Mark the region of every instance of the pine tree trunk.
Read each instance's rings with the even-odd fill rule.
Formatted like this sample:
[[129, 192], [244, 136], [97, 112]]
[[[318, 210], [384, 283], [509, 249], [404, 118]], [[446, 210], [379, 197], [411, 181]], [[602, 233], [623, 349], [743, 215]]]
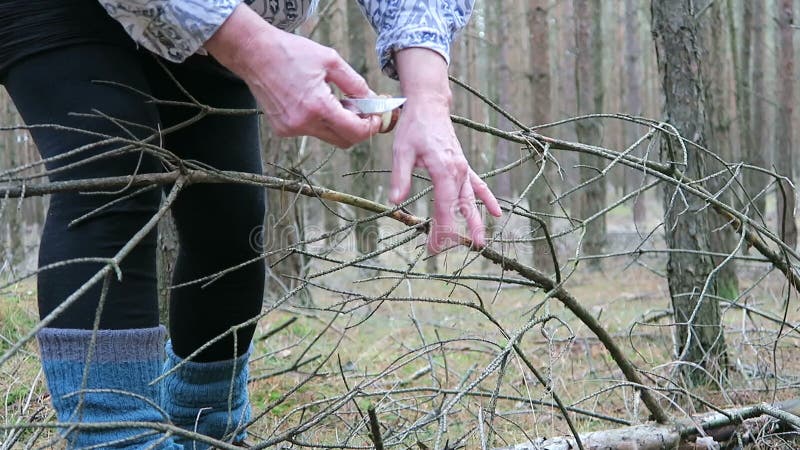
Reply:
[[[481, 48], [484, 44], [476, 36], [472, 36], [478, 34], [475, 20], [471, 20], [468, 26], [467, 31], [471, 36], [464, 39], [466, 48], [467, 58], [467, 79], [468, 83], [475, 87], [481, 88], [485, 93], [486, 91], [480, 83], [480, 72]], [[470, 129], [469, 134], [469, 139], [464, 150], [469, 161], [478, 161], [480, 157], [486, 158], [482, 146], [482, 140], [483, 136], [474, 130]], [[469, 117], [478, 122], [486, 123], [486, 117], [484, 104], [475, 98], [471, 98], [468, 105]], [[480, 14], [480, 4], [476, 4], [474, 14]]]
[[737, 113], [735, 123], [738, 129], [738, 160], [744, 156], [744, 149], [750, 145], [750, 138], [751, 115], [749, 102], [747, 102], [749, 87], [750, 59], [750, 50], [752, 30], [752, 12], [753, 6], [752, 2], [744, 2], [742, 10], [742, 26], [738, 33], [736, 25], [737, 21], [736, 10], [734, 4], [735, 0], [726, 0], [726, 12], [728, 23], [728, 30], [729, 45], [733, 60], [735, 101]]
[[[724, 4], [715, 1], [704, 13], [698, 23], [702, 37], [702, 42], [706, 43], [702, 60], [707, 63], [702, 68], [706, 110], [706, 124], [708, 149], [720, 156], [723, 160], [731, 162], [736, 160], [733, 149], [732, 115], [731, 111], [729, 82], [735, 77], [729, 54]], [[710, 236], [711, 248], [715, 254], [729, 254], [735, 251], [737, 244], [737, 236], [735, 231], [726, 219], [715, 213], [709, 216], [712, 232]], [[738, 280], [735, 260], [727, 260], [722, 256], [714, 256], [714, 266], [720, 266], [716, 279], [718, 295], [728, 299], [738, 298]], [[710, 189], [715, 192], [723, 189], [730, 175], [710, 179], [708, 183]], [[706, 161], [709, 172], [718, 172], [725, 168], [710, 156]], [[729, 189], [719, 195], [720, 200], [730, 203], [734, 198]]]
[[[0, 250], [0, 267], [10, 267], [13, 269], [16, 265], [17, 256], [19, 244], [16, 232], [16, 210], [13, 200], [0, 198], [0, 244]], [[15, 165], [13, 158], [15, 143], [13, 138], [14, 133], [10, 131], [5, 131], [0, 137], [0, 170], [9, 169]], [[11, 101], [3, 90], [0, 98], [0, 123], [5, 124], [11, 124]]]
[[[302, 211], [302, 200], [298, 201], [294, 194], [278, 190], [266, 189], [266, 216], [262, 235], [253, 235], [253, 243], [263, 252], [277, 251], [267, 259], [268, 271], [266, 282], [266, 293], [279, 296], [296, 287], [303, 276], [306, 264], [304, 258], [292, 252], [294, 245], [302, 240], [305, 232]], [[281, 139], [274, 136], [264, 120], [262, 127], [262, 158], [270, 164], [265, 164], [265, 174], [287, 178], [291, 176], [281, 168], [292, 169], [296, 162], [300, 139], [296, 138]], [[300, 304], [310, 304], [312, 300], [307, 289], [296, 295]]]
[[[768, 162], [772, 159], [770, 152], [772, 148], [767, 141], [770, 136], [765, 132], [766, 120], [765, 83], [764, 78], [766, 45], [765, 38], [765, 2], [755, 1], [752, 4], [752, 64], [750, 100], [752, 107], [752, 136], [750, 146], [745, 153], [745, 160], [752, 165], [765, 168], [769, 167]], [[752, 196], [756, 196], [765, 189], [770, 180], [764, 174], [745, 172], [746, 187]], [[766, 192], [754, 199], [754, 208], [762, 214], [766, 213]], [[751, 210], [751, 214], [756, 217], [755, 211]]]
[[[575, 65], [577, 101], [577, 111], [579, 115], [597, 113], [602, 107], [602, 86], [597, 82], [603, 78], [596, 73], [603, 68], [598, 62], [598, 49], [602, 33], [598, 33], [598, 23], [601, 12], [599, 0], [574, 0], [576, 58]], [[585, 186], [577, 193], [580, 197], [578, 216], [582, 219], [587, 219], [605, 207], [606, 192], [606, 179], [599, 179]], [[582, 253], [588, 255], [597, 255], [603, 253], [606, 231], [605, 216], [601, 216], [586, 225]], [[577, 137], [579, 141], [586, 144], [601, 145], [601, 130], [599, 121], [595, 119], [579, 120], [576, 124]], [[603, 160], [595, 156], [581, 153], [579, 159], [580, 182], [584, 183], [597, 175], [598, 171], [602, 168]], [[600, 269], [600, 259], [590, 259], [587, 264], [594, 269]]]
[[[752, 92], [753, 84], [751, 78], [755, 79], [756, 73], [751, 74], [752, 68], [751, 61], [755, 63], [755, 58], [760, 56], [764, 47], [755, 47], [757, 39], [763, 42], [763, 30], [760, 21], [756, 16], [756, 9], [763, 9], [763, 2], [755, 2], [745, 1], [743, 10], [741, 40], [739, 56], [740, 66], [737, 70], [737, 103], [740, 113], [740, 137], [741, 153], [743, 161], [749, 164], [760, 167], [767, 167], [763, 143], [755, 139], [755, 116], [763, 113], [763, 108], [757, 108], [754, 102], [761, 102]], [[743, 184], [747, 195], [742, 197], [745, 202], [752, 200], [752, 204], [747, 205], [747, 212], [750, 217], [757, 218], [765, 213], [766, 201], [766, 195], [760, 194], [769, 181], [766, 175], [758, 171], [748, 170], [743, 173]], [[728, 0], [730, 10], [733, 11], [732, 0]], [[758, 76], [761, 76], [761, 67], [757, 67]]]
[[[477, 2], [476, 7], [480, 5], [485, 25], [485, 37], [479, 50], [479, 70], [476, 75], [478, 79], [484, 79], [483, 93], [498, 102], [500, 86], [499, 74], [502, 63], [498, 57], [503, 30], [501, 30], [500, 20], [502, 15], [496, 3], [492, 4], [488, 2]], [[499, 139], [488, 133], [478, 133], [481, 148], [478, 150], [483, 158], [489, 162], [489, 167], [494, 168], [498, 167], [503, 157], [499, 144]], [[483, 110], [483, 122], [495, 127], [499, 126], [499, 114], [492, 108], [487, 108], [481, 101], [477, 107]], [[502, 181], [498, 180], [502, 177], [494, 177], [488, 181], [496, 197], [502, 201], [511, 199], [501, 191], [505, 189]], [[501, 230], [497, 229], [498, 222], [493, 216], [487, 216], [485, 223], [487, 236], [496, 236]], [[484, 270], [490, 266], [490, 262], [485, 260], [481, 263]]]
[[[333, 32], [334, 27], [342, 24], [338, 23], [334, 24], [335, 19], [341, 21], [339, 5], [334, 5], [325, 9], [326, 14], [320, 15], [317, 30], [318, 42], [324, 45], [335, 47]], [[338, 215], [339, 205], [335, 202], [325, 202], [325, 207], [321, 209], [323, 228], [325, 232], [330, 232], [339, 228], [339, 219]], [[321, 170], [324, 186], [335, 187], [340, 180], [335, 167], [336, 158], [334, 154]], [[337, 236], [330, 236], [325, 242], [332, 245], [336, 244]], [[321, 151], [326, 156], [330, 150], [328, 145], [322, 145]]]
[[[367, 56], [368, 46], [365, 36], [373, 31], [367, 30], [368, 24], [356, 2], [348, 1], [346, 6], [349, 56], [348, 61], [355, 70], [365, 78], [369, 78], [369, 66]], [[376, 250], [379, 236], [379, 230], [377, 220], [364, 223], [360, 222], [354, 227], [354, 235], [356, 242], [356, 250], [361, 254], [366, 254]], [[356, 145], [348, 150], [350, 161], [350, 170], [354, 172], [373, 170], [374, 166], [373, 150], [369, 149], [371, 144], [367, 141]], [[369, 199], [375, 199], [374, 183], [369, 183], [371, 174], [358, 174], [351, 177], [352, 181], [351, 192], [355, 195]], [[373, 214], [357, 208], [355, 214], [357, 221]]]
[[[0, 273], [10, 269], [12, 276], [34, 270], [37, 265], [37, 249], [47, 206], [47, 199], [42, 197], [25, 198], [21, 203], [18, 199], [0, 199]], [[40, 159], [29, 133], [24, 130], [4, 130], [0, 136], [0, 171], [33, 163]], [[0, 124], [7, 126], [22, 124], [22, 120], [7, 93], [0, 86]], [[44, 171], [43, 166], [36, 169], [29, 169], [24, 173], [29, 176]]]
[[[528, 10], [528, 27], [530, 34], [530, 55], [529, 62], [531, 81], [533, 91], [532, 120], [534, 124], [543, 124], [551, 121], [551, 86], [549, 44], [548, 0], [533, 0]], [[529, 208], [532, 212], [540, 214], [540, 218], [551, 231], [549, 215], [553, 209], [550, 203], [553, 197], [550, 189], [542, 179], [534, 185], [528, 195]], [[545, 241], [536, 241], [532, 247], [534, 267], [547, 272], [554, 271], [553, 260], [549, 247]], [[543, 176], [549, 178], [553, 171], [552, 163], [543, 161], [539, 164], [546, 164]], [[533, 220], [530, 225], [532, 230], [540, 230], [540, 223]], [[544, 232], [540, 231], [535, 233], [532, 237], [540, 239], [544, 237]]]
[[[625, 0], [625, 78], [624, 95], [625, 113], [637, 116], [645, 114], [642, 98], [643, 68], [641, 53], [640, 13], [641, 0]], [[633, 203], [633, 219], [636, 224], [643, 224], [646, 219], [647, 209], [647, 193], [641, 193]], [[642, 172], [626, 169], [624, 173], [625, 179], [624, 185], [626, 193], [634, 191], [642, 185]], [[626, 123], [624, 128], [625, 132], [625, 146], [631, 146], [643, 133], [643, 127], [633, 123]]]
[[[681, 360], [691, 364], [681, 366], [687, 382], [691, 384], [706, 384], [711, 382], [705, 371], [695, 368], [692, 364], [703, 367], [712, 378], [719, 379], [727, 367], [727, 356], [719, 304], [716, 298], [715, 283], [706, 283], [714, 267], [712, 257], [698, 252], [708, 252], [712, 246], [709, 241], [710, 229], [708, 214], [704, 202], [691, 195], [686, 196], [687, 205], [674, 202], [673, 189], [665, 187], [664, 198], [666, 243], [670, 249], [682, 249], [690, 252], [669, 252], [667, 274], [674, 315], [677, 353]], [[651, 0], [653, 29], [659, 72], [665, 97], [665, 114], [668, 120], [682, 135], [702, 146], [707, 146], [706, 116], [700, 54], [703, 45], [698, 32], [691, 0]], [[682, 168], [690, 178], [699, 179], [706, 173], [703, 154], [693, 149], [688, 152], [687, 166]], [[677, 139], [663, 135], [661, 143], [662, 161], [680, 161], [682, 157]]]
[[[779, 112], [776, 122], [776, 153], [775, 157], [778, 173], [790, 180], [794, 180], [793, 175], [792, 129], [794, 104], [794, 52], [793, 35], [796, 31], [793, 27], [793, 0], [780, 0], [778, 7], [779, 38], [778, 63], [778, 90], [777, 97], [779, 104]], [[797, 243], [797, 230], [794, 217], [795, 199], [795, 193], [788, 181], [782, 181], [776, 192], [778, 208], [778, 233], [790, 247], [795, 248]]]
[[[509, 0], [498, 2], [496, 8], [498, 22], [497, 27], [498, 56], [497, 63], [497, 96], [499, 106], [507, 111], [513, 111], [512, 99], [514, 98], [512, 90], [513, 86], [510, 62], [511, 54], [510, 42], [511, 24], [510, 16], [514, 10]], [[508, 173], [493, 179], [493, 190], [496, 196], [506, 199], [511, 200], [513, 196], [511, 178]], [[512, 145], [509, 141], [502, 139], [497, 142], [494, 167], [503, 167], [512, 162], [511, 149]], [[512, 130], [513, 124], [504, 116], [498, 114], [498, 128], [505, 130]]]

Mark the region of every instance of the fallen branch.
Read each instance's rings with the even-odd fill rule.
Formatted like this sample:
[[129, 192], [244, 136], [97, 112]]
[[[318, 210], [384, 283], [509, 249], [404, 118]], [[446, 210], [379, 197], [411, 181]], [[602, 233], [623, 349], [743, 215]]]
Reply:
[[[182, 172], [176, 171], [167, 173], [82, 180], [21, 186], [0, 185], [0, 196], [17, 197], [28, 195], [42, 195], [53, 192], [119, 189], [125, 187], [135, 188], [150, 184], [168, 184], [182, 176], [187, 185], [201, 183], [230, 183], [234, 182], [257, 185], [272, 189], [278, 189], [358, 207], [396, 220], [408, 226], [419, 226], [425, 224], [428, 220], [402, 211], [399, 207], [393, 208], [356, 196], [308, 184], [294, 180], [287, 180], [275, 177], [238, 172], [224, 171], [209, 171], [198, 169], [186, 169]], [[634, 365], [627, 358], [610, 335], [591, 314], [568, 292], [555, 281], [543, 273], [512, 258], [508, 258], [488, 247], [476, 247], [470, 239], [462, 236], [460, 243], [506, 269], [514, 271], [543, 289], [553, 292], [552, 296], [560, 301], [582, 321], [591, 331], [595, 333], [629, 382], [636, 386], [653, 419], [660, 423], [668, 423], [668, 416], [660, 405], [646, 387]]]
[[[748, 420], [757, 419], [763, 422], [766, 415], [778, 420], [782, 425], [800, 430], [800, 399], [794, 399], [774, 405], [762, 404], [726, 410], [721, 413], [708, 414], [679, 422], [674, 425], [663, 425], [647, 424], [581, 434], [580, 438], [586, 448], [611, 450], [616, 449], [656, 450], [673, 449], [711, 449], [714, 443], [722, 443], [733, 439], [741, 431], [736, 427]], [[568, 450], [574, 448], [576, 442], [570, 435], [551, 438], [541, 438], [534, 441], [495, 449], [496, 450]]]
[[[632, 427], [600, 431], [582, 434], [580, 438], [586, 448], [593, 449], [616, 449], [659, 450], [676, 448], [680, 438], [680, 433], [672, 427], [652, 425], [640, 425]], [[546, 438], [539, 438], [534, 441], [496, 449], [494, 450], [569, 450], [575, 447], [575, 440], [569, 436]]]

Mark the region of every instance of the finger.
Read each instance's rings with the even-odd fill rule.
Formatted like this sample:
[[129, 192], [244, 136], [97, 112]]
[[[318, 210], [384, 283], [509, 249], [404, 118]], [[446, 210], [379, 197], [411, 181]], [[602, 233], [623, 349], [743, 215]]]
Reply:
[[434, 188], [434, 218], [428, 243], [429, 251], [433, 254], [439, 253], [443, 249], [457, 244], [458, 233], [456, 231], [455, 211], [460, 197], [460, 189], [456, 179], [451, 174], [444, 172], [438, 167], [433, 170], [433, 172], [429, 166], [428, 170], [431, 175]]
[[343, 138], [333, 129], [324, 122], [320, 123], [313, 127], [313, 132], [309, 133], [309, 135], [320, 139], [335, 146], [343, 149], [351, 147], [353, 143]]
[[489, 213], [495, 217], [500, 217], [502, 214], [502, 210], [497, 200], [486, 183], [472, 170], [470, 170], [469, 178], [472, 190], [475, 196], [481, 200]]
[[475, 197], [470, 180], [465, 180], [461, 190], [460, 207], [460, 212], [467, 222], [467, 226], [471, 239], [476, 246], [481, 246], [485, 245], [485, 230], [481, 215], [476, 203]]
[[335, 59], [329, 65], [326, 78], [326, 82], [330, 82], [336, 85], [341, 90], [344, 95], [354, 97], [370, 97], [375, 95], [368, 85], [365, 79], [360, 75], [346, 62], [337, 54]]
[[416, 160], [416, 154], [408, 147], [395, 146], [393, 152], [393, 161], [389, 199], [393, 203], [398, 204], [406, 199], [410, 190], [412, 173]]
[[343, 107], [339, 101], [332, 96], [327, 99], [323, 108], [322, 117], [325, 123], [341, 138], [349, 142], [351, 145], [365, 140], [378, 133], [382, 125], [381, 117], [373, 115], [361, 117]]

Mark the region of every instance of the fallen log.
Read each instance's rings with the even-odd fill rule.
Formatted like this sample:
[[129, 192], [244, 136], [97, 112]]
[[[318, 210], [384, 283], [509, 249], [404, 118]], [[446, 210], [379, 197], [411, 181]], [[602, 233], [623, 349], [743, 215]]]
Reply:
[[[675, 449], [677, 444], [680, 440], [680, 433], [677, 428], [660, 425], [648, 424], [616, 429], [598, 431], [579, 435], [585, 450], [613, 450], [650, 450]], [[578, 448], [573, 436], [562, 436], [547, 439], [539, 438], [534, 441], [501, 448], [495, 450], [572, 450]]]
[[[710, 413], [677, 422], [671, 425], [663, 425], [652, 423], [586, 433], [579, 436], [585, 450], [720, 450], [720, 444], [739, 436], [745, 440], [751, 440], [759, 434], [761, 430], [774, 431], [792, 429], [800, 432], [800, 399], [793, 399], [772, 405], [762, 404]], [[531, 441], [493, 450], [574, 450], [578, 447], [573, 436], [561, 436], [550, 438], [539, 438]]]

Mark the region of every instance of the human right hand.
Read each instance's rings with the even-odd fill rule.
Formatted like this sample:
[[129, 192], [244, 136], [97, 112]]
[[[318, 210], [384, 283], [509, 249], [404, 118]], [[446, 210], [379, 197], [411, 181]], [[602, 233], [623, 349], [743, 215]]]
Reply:
[[367, 139], [378, 132], [381, 126], [381, 118], [376, 116], [361, 117], [343, 107], [327, 83], [334, 83], [346, 96], [359, 97], [375, 96], [364, 79], [349, 66], [334, 50], [302, 37], [282, 31], [269, 24], [244, 4], [240, 4], [211, 38], [206, 42], [205, 47], [218, 61], [243, 79], [252, 91], [277, 135], [283, 137], [308, 135], [316, 137], [344, 149]]
[[469, 166], [457, 137], [450, 118], [451, 95], [445, 60], [439, 54], [424, 48], [406, 48], [395, 53], [395, 60], [403, 93], [407, 98], [395, 132], [394, 150], [390, 200], [398, 204], [405, 199], [410, 189], [413, 167], [424, 167], [430, 175], [433, 186], [434, 208], [428, 243], [429, 252], [434, 254], [462, 242], [456, 219], [459, 214], [465, 219], [472, 245], [478, 247], [485, 245], [485, 227], [475, 199], [480, 200], [492, 216], [500, 217], [502, 213], [501, 207], [488, 186]]

